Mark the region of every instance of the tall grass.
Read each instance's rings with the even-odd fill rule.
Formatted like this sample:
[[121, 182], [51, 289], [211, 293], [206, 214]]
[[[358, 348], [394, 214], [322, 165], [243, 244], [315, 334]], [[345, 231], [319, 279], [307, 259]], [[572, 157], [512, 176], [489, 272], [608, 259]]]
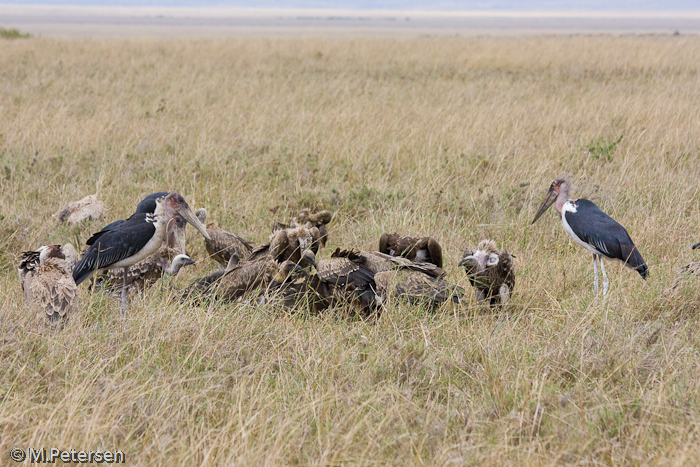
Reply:
[[[0, 459], [12, 448], [122, 449], [132, 465], [299, 464], [696, 464], [700, 459], [698, 432], [700, 417], [700, 332], [695, 320], [700, 289], [692, 280], [673, 293], [668, 290], [679, 266], [695, 259], [689, 245], [699, 241], [700, 41], [697, 37], [581, 37], [435, 38], [26, 39], [0, 46], [0, 283], [0, 361]], [[456, 265], [463, 248], [489, 236], [516, 254], [517, 284], [508, 310], [492, 313], [471, 303], [434, 314], [402, 305], [388, 307], [377, 322], [348, 321], [334, 316], [297, 316], [250, 304], [184, 305], [174, 302], [166, 284], [132, 299], [129, 316], [121, 316], [116, 300], [81, 286], [81, 315], [60, 331], [37, 326], [24, 309], [15, 270], [18, 252], [44, 244], [87, 239], [100, 223], [74, 228], [56, 225], [53, 215], [68, 202], [96, 192], [108, 205], [108, 220], [127, 217], [144, 194], [166, 189], [179, 190], [194, 207], [205, 206], [220, 224], [257, 244], [266, 241], [271, 220], [284, 220], [304, 206], [335, 211], [327, 254], [338, 246], [375, 249], [382, 231], [435, 236], [443, 246], [450, 280], [468, 288], [468, 281]], [[573, 177], [573, 196], [591, 199], [627, 228], [651, 268], [648, 281], [617, 264], [609, 264], [610, 292], [605, 300], [593, 296], [591, 256], [567, 237], [553, 211], [533, 226], [529, 224], [551, 180], [563, 172]], [[190, 235], [189, 246], [199, 265], [177, 278], [179, 287], [213, 269], [199, 237]]]

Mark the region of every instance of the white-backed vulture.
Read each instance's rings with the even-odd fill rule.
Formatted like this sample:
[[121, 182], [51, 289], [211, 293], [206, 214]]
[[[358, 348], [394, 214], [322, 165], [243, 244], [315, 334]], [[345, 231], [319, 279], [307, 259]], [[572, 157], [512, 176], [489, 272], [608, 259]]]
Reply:
[[432, 263], [441, 268], [443, 267], [443, 260], [442, 249], [437, 240], [431, 237], [420, 237], [402, 236], [396, 233], [391, 234], [385, 233], [380, 237], [379, 248], [380, 252], [393, 256], [401, 256], [413, 261], [426, 262]]
[[389, 298], [405, 300], [412, 305], [421, 305], [433, 310], [446, 302], [461, 303], [461, 298], [464, 293], [463, 289], [442, 279], [434, 277], [421, 271], [400, 268], [402, 269], [379, 272], [374, 277], [377, 295], [383, 302]]
[[514, 287], [515, 279], [515, 273], [512, 256], [505, 248], [498, 252], [496, 244], [493, 240], [482, 240], [473, 251], [468, 247], [464, 250], [463, 259], [459, 262], [459, 266], [463, 266], [472, 286], [474, 287], [477, 300], [481, 303], [487, 300], [491, 307], [499, 305], [506, 306]]
[[87, 220], [93, 220], [104, 219], [105, 210], [103, 201], [97, 199], [97, 195], [89, 195], [80, 200], [71, 202], [57, 214], [58, 223], [66, 222], [70, 224], [79, 224]]
[[29, 307], [41, 311], [50, 320], [54, 321], [68, 316], [78, 311], [77, 287], [69, 271], [66, 267], [65, 256], [58, 245], [43, 246], [37, 251], [24, 252], [19, 266], [18, 271], [26, 302]]
[[[206, 250], [210, 257], [224, 267], [226, 266], [233, 253], [237, 254], [240, 260], [244, 260], [250, 253], [253, 249], [252, 245], [242, 238], [219, 227], [217, 223], [214, 221], [206, 224], [206, 228], [211, 238], [210, 240], [205, 239], [205, 244]], [[207, 216], [207, 211], [203, 208], [198, 208], [196, 214], [201, 222], [205, 223]]]

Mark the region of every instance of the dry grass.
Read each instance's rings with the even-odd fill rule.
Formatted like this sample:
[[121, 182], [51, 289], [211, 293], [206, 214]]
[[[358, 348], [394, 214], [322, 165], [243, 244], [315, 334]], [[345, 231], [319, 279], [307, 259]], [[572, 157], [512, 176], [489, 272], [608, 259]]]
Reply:
[[[689, 246], [699, 238], [700, 39], [693, 37], [585, 37], [353, 39], [293, 38], [68, 40], [35, 38], [4, 42], [0, 48], [0, 233], [2, 276], [0, 327], [0, 459], [12, 448], [123, 449], [130, 465], [382, 464], [697, 464], [700, 460], [700, 330], [695, 322], [700, 288], [691, 280], [671, 296], [664, 296], [679, 266], [694, 259]], [[57, 333], [35, 325], [24, 309], [15, 271], [17, 253], [44, 244], [86, 238], [100, 223], [77, 229], [55, 226], [54, 214], [69, 201], [97, 191], [108, 206], [108, 220], [126, 217], [143, 195], [164, 189], [177, 189], [196, 207], [205, 205], [220, 224], [257, 243], [267, 240], [269, 223], [308, 205], [337, 212], [326, 254], [337, 246], [374, 249], [383, 230], [434, 235], [443, 245], [451, 281], [468, 285], [456, 265], [463, 247], [489, 236], [516, 253], [518, 273], [514, 297], [507, 312], [491, 314], [470, 305], [434, 314], [402, 306], [387, 310], [377, 323], [349, 322], [330, 316], [294, 316], [250, 305], [174, 305], [166, 288], [155, 287], [133, 302], [128, 317], [120, 317], [117, 301], [81, 286], [83, 314]], [[573, 176], [573, 196], [590, 198], [625, 226], [652, 268], [649, 280], [609, 263], [610, 293], [605, 301], [593, 299], [591, 257], [569, 239], [552, 211], [532, 227], [529, 223], [551, 180], [564, 171]], [[177, 279], [179, 286], [213, 269], [198, 236], [188, 239], [198, 266]]]

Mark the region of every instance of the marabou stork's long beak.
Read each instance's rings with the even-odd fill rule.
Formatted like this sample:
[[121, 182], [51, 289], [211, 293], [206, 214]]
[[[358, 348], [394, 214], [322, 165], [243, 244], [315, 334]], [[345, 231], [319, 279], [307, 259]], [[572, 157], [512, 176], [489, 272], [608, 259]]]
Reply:
[[186, 203], [182, 203], [176, 208], [176, 212], [181, 216], [189, 223], [197, 229], [207, 240], [211, 240], [206, 228]]
[[692, 249], [695, 249], [700, 248], [700, 243], [696, 243], [698, 244], [693, 245]]
[[556, 191], [551, 186], [544, 200], [536, 214], [536, 215], [531, 224], [534, 224], [541, 216], [556, 200], [558, 195]]

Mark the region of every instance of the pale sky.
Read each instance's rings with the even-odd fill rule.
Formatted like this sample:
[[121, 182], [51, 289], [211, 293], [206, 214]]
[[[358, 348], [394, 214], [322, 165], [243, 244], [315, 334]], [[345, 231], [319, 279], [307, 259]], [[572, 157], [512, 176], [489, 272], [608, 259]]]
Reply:
[[0, 3], [11, 4], [20, 4], [121, 6], [205, 7], [281, 8], [350, 9], [431, 10], [477, 10], [498, 11], [505, 10], [538, 11], [678, 11], [700, 10], [700, 0], [668, 0], [664, 1], [642, 0], [573, 0], [567, 1], [545, 0], [377, 0], [205, 0], [201, 1], [191, 0], [0, 0]]

